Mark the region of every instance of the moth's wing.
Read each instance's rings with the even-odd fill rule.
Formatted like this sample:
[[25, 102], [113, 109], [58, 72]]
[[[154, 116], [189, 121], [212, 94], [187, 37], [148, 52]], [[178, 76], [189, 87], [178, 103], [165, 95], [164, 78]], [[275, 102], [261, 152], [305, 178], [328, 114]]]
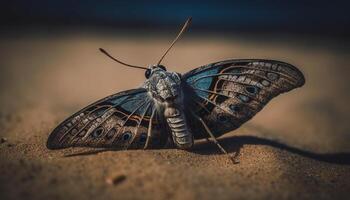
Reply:
[[207, 135], [201, 123], [196, 118], [192, 117], [193, 113], [202, 118], [203, 120], [211, 130], [215, 136], [219, 136], [227, 132], [234, 130], [253, 117], [258, 112], [274, 97], [280, 94], [302, 86], [305, 82], [303, 74], [295, 67], [287, 63], [271, 60], [245, 60], [228, 60], [207, 65], [193, 70], [183, 75], [185, 94], [185, 102], [190, 126], [196, 139]]
[[[136, 149], [145, 147], [146, 141], [148, 144], [148, 148], [159, 148], [165, 145], [168, 135], [162, 132], [164, 129], [164, 124], [161, 117], [157, 112], [154, 102], [149, 96], [145, 88], [139, 88], [118, 93], [107, 97], [88, 106], [67, 119], [54, 129], [50, 135], [47, 142], [47, 148], [52, 149], [57, 149], [75, 146], [100, 147], [108, 147], [116, 149], [126, 149], [131, 148]], [[148, 139], [148, 133], [152, 133], [152, 137]]]

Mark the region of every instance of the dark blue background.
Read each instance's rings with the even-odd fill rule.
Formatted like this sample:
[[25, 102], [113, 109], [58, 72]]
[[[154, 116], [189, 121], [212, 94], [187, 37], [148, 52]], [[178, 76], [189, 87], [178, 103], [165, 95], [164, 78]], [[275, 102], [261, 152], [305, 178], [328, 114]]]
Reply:
[[192, 16], [194, 21], [192, 29], [219, 32], [225, 31], [242, 32], [281, 32], [302, 34], [331, 35], [347, 36], [350, 32], [350, 17], [349, 13], [350, 7], [346, 1], [270, 1], [192, 1], [122, 1], [100, 0], [78, 0], [72, 1], [66, 0], [50, 1], [46, 0], [26, 1], [12, 0], [14, 1], [2, 1], [1, 10], [1, 18], [2, 28], [10, 26], [53, 26], [57, 27], [66, 26], [104, 26], [104, 28], [109, 28], [122, 27], [140, 29], [151, 29], [156, 26], [159, 29], [167, 29], [170, 27], [179, 26], [188, 16]]

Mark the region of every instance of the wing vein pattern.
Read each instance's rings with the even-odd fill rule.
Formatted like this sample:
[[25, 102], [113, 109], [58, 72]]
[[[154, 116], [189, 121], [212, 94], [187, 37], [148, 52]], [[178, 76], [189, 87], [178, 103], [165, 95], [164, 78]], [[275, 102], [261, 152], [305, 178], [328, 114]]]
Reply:
[[109, 96], [94, 103], [79, 111], [64, 121], [52, 131], [47, 142], [48, 149], [57, 149], [78, 146], [123, 149], [142, 149], [146, 146], [146, 141], [150, 126], [152, 135], [148, 142], [148, 148], [160, 148], [166, 144], [168, 135], [164, 132], [161, 118], [156, 118], [156, 107], [153, 100], [148, 94], [146, 89], [142, 88], [138, 88], [122, 92]]
[[[243, 59], [239, 60], [230, 60], [214, 63], [194, 69], [183, 76], [183, 81], [185, 85], [185, 106], [191, 109], [194, 114], [201, 118], [205, 124], [209, 127], [213, 134], [217, 137], [223, 134], [236, 129], [254, 116], [273, 98], [281, 94], [302, 86], [305, 82], [304, 76], [300, 70], [290, 64], [278, 61], [270, 60], [248, 59]], [[193, 133], [195, 138], [202, 138], [206, 130], [198, 120], [193, 120], [189, 116], [190, 126], [191, 130], [197, 130]]]

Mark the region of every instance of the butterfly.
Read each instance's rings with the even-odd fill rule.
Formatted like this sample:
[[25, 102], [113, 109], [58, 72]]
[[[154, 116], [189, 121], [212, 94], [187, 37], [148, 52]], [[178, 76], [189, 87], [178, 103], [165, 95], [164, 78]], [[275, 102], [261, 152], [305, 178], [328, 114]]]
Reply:
[[86, 107], [65, 120], [54, 129], [47, 140], [47, 149], [57, 149], [80, 146], [103, 148], [111, 148], [120, 150], [131, 149], [148, 149], [161, 148], [171, 145], [181, 149], [190, 149], [194, 144], [194, 140], [205, 138], [211, 138], [218, 146], [222, 152], [227, 153], [217, 141], [216, 138], [238, 128], [262, 109], [273, 97], [304, 85], [305, 79], [301, 71], [291, 64], [273, 60], [253, 59], [247, 59], [229, 60], [213, 63], [197, 68], [182, 75], [178, 73], [167, 71], [165, 66], [161, 65], [161, 61], [180, 37], [191, 21], [191, 17], [186, 22], [177, 36], [156, 65], [145, 67], [130, 65], [118, 60], [101, 48], [101, 52], [117, 62], [126, 66], [145, 70], [145, 81], [142, 87], [117, 93], [102, 99]]

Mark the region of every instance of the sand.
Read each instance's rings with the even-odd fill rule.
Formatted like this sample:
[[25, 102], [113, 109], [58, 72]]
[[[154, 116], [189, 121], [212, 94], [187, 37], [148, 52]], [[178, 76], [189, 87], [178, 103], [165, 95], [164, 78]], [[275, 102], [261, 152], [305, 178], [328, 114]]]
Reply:
[[194, 150], [190, 152], [174, 149], [150, 150], [108, 151], [86, 148], [72, 148], [54, 151], [46, 149], [45, 144], [50, 131], [61, 121], [84, 106], [110, 94], [140, 86], [145, 72], [120, 66], [99, 53], [98, 48], [103, 47], [122, 60], [137, 65], [146, 65], [155, 63], [172, 38], [168, 36], [150, 34], [143, 38], [135, 36], [80, 32], [25, 35], [17, 32], [0, 37], [0, 107], [0, 139], [0, 191], [1, 199], [347, 199], [350, 188], [350, 108], [348, 104], [350, 98], [348, 78], [350, 70], [348, 63], [350, 52], [345, 45], [310, 38], [301, 40], [296, 38], [282, 37], [278, 39], [261, 37], [255, 39], [210, 35], [198, 37], [194, 36], [185, 37], [169, 54], [163, 62], [169, 69], [183, 73], [201, 65], [231, 58], [262, 58], [282, 60], [298, 66], [305, 73], [306, 83], [304, 87], [278, 97], [272, 101], [250, 121], [239, 129], [218, 139], [230, 153], [239, 152], [239, 164], [232, 164], [227, 157], [219, 152], [216, 146], [203, 140], [196, 142]]

